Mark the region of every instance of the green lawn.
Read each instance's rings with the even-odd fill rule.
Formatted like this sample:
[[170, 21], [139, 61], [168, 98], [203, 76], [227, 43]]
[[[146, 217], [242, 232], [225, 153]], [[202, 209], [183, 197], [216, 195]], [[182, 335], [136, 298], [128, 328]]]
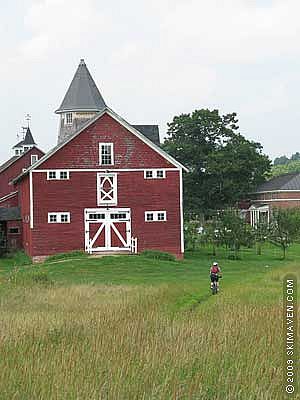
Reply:
[[[282, 400], [282, 336], [281, 328], [282, 278], [287, 271], [293, 271], [300, 277], [300, 246], [290, 247], [287, 260], [281, 261], [278, 249], [266, 245], [260, 257], [251, 249], [242, 250], [240, 261], [228, 260], [226, 250], [219, 250], [218, 257], [212, 257], [208, 249], [187, 253], [184, 261], [159, 261], [140, 256], [124, 256], [96, 258], [79, 257], [54, 261], [32, 266], [22, 253], [7, 259], [0, 259], [0, 308], [2, 319], [0, 326], [0, 387], [1, 399], [39, 400], [48, 399], [146, 399], [269, 400]], [[223, 271], [220, 295], [212, 296], [209, 291], [209, 267], [214, 260], [219, 261]], [[36, 277], [47, 278], [40, 284], [36, 282]]]

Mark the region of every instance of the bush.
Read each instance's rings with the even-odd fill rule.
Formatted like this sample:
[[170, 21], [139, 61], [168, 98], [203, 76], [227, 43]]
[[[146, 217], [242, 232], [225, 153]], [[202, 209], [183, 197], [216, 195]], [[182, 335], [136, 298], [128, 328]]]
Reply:
[[36, 270], [26, 271], [22, 271], [18, 268], [14, 268], [10, 273], [7, 278], [8, 283], [20, 286], [30, 286], [39, 285], [48, 286], [53, 285], [54, 282], [51, 280], [47, 272], [46, 271]]
[[157, 250], [146, 250], [142, 252], [141, 255], [145, 257], [155, 259], [167, 261], [176, 261], [176, 259], [174, 255], [166, 252], [162, 252]]
[[15, 252], [10, 252], [3, 255], [3, 257], [12, 261], [14, 265], [22, 266], [25, 265], [31, 265], [32, 263], [32, 262], [31, 258], [21, 251], [13, 251]]
[[88, 256], [88, 253], [85, 252], [80, 250], [76, 250], [78, 251], [74, 251], [66, 253], [61, 253], [55, 254], [50, 256], [45, 259], [45, 263], [54, 261], [67, 259], [70, 258], [76, 258], [83, 257], [83, 258]]

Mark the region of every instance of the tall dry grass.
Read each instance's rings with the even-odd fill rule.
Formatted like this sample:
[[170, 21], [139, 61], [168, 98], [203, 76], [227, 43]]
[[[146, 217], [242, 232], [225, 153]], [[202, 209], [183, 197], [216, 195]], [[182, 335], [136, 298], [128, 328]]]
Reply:
[[91, 400], [107, 399], [118, 400], [166, 399], [261, 400], [278, 400], [283, 398], [281, 383], [281, 312], [280, 303], [259, 305], [254, 301], [247, 304], [238, 301], [244, 290], [208, 298], [195, 307], [188, 307], [183, 311], [170, 314], [164, 305], [169, 304], [180, 294], [180, 286], [142, 287], [85, 285], [87, 286], [14, 288], [1, 296], [0, 353], [0, 398], [12, 400], [86, 399]]

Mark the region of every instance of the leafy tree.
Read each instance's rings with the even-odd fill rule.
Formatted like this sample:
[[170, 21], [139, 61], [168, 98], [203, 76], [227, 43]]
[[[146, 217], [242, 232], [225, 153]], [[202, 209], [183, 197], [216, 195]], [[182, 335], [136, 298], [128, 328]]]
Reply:
[[262, 246], [268, 239], [270, 235], [270, 227], [267, 221], [259, 221], [257, 225], [253, 229], [253, 234], [256, 246], [256, 253], [257, 255], [261, 255], [262, 251]]
[[233, 205], [248, 193], [265, 180], [264, 176], [271, 166], [270, 160], [262, 152], [262, 146], [258, 143], [249, 141], [236, 131], [238, 131], [236, 113], [221, 116], [218, 110], [201, 109], [189, 114], [184, 114], [174, 117], [173, 121], [168, 124], [168, 136], [164, 144], [165, 149], [189, 169], [189, 173], [184, 174], [185, 210], [190, 215], [194, 215], [206, 209], [218, 209]]
[[209, 221], [206, 222], [205, 227], [205, 231], [204, 236], [206, 240], [206, 243], [212, 246], [212, 255], [216, 257], [216, 248], [220, 246], [222, 243], [220, 232], [221, 230], [221, 222], [220, 218], [219, 213], [212, 216]]
[[195, 250], [197, 245], [199, 241], [199, 231], [200, 223], [197, 221], [188, 221], [190, 222], [186, 222], [184, 227], [185, 233], [184, 237], [185, 241], [185, 245], [186, 249], [191, 250]]
[[273, 165], [270, 173], [270, 178], [289, 173], [300, 173], [300, 160], [293, 160], [295, 161], [290, 161], [290, 162], [284, 165]]
[[280, 165], [284, 165], [288, 163], [290, 161], [288, 157], [284, 155], [279, 157], [278, 157], [274, 159], [274, 164], [275, 166]]
[[281, 248], [283, 252], [283, 260], [286, 256], [286, 252], [288, 248], [295, 240], [299, 238], [300, 234], [300, 208], [294, 207], [295, 208], [281, 209], [277, 209], [273, 211], [272, 220], [270, 227], [271, 233], [270, 238], [270, 242], [275, 245]]
[[300, 153], [298, 152], [297, 152], [292, 155], [290, 160], [293, 161], [299, 161], [300, 159]]
[[221, 243], [227, 246], [233, 253], [233, 259], [240, 259], [239, 253], [241, 246], [250, 246], [252, 243], [252, 233], [250, 225], [246, 223], [244, 219], [240, 215], [239, 211], [235, 209], [227, 209], [221, 213], [220, 219], [221, 223], [220, 234], [220, 239]]

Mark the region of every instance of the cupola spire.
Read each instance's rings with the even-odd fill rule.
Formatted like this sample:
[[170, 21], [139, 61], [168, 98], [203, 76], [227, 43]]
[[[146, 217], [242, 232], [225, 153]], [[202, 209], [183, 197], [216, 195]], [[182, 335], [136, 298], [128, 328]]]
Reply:
[[98, 112], [106, 108], [106, 104], [89, 71], [83, 58], [81, 60], [65, 96], [60, 106], [56, 111], [56, 113], [61, 115], [60, 127], [59, 131], [58, 142], [60, 142], [71, 135]]

